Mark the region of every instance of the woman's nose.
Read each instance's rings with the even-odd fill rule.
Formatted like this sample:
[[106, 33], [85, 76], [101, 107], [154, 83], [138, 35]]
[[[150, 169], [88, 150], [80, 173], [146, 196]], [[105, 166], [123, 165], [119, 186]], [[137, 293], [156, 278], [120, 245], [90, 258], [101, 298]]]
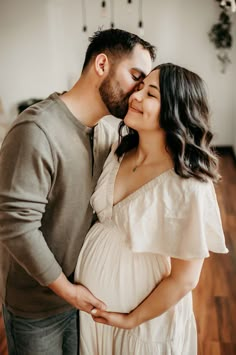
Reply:
[[133, 99], [135, 99], [140, 102], [141, 100], [142, 102], [143, 94], [142, 90], [138, 90], [136, 91], [132, 94]]

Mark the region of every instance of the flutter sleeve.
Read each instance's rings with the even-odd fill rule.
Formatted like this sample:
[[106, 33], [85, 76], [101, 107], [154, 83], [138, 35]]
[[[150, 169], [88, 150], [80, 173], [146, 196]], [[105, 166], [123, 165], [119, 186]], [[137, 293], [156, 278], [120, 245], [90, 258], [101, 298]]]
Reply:
[[219, 208], [213, 183], [211, 181], [205, 182], [200, 182], [193, 179], [183, 179], [177, 176], [173, 178], [174, 172], [160, 183], [157, 183], [155, 187], [146, 191], [140, 198], [134, 199], [129, 206], [130, 210], [128, 214], [130, 218], [123, 217], [123, 224], [126, 229], [126, 241], [130, 248], [135, 252], [149, 252], [161, 254], [172, 257], [184, 259], [204, 258], [209, 256], [209, 251], [220, 253], [227, 253], [228, 250], [226, 246]]

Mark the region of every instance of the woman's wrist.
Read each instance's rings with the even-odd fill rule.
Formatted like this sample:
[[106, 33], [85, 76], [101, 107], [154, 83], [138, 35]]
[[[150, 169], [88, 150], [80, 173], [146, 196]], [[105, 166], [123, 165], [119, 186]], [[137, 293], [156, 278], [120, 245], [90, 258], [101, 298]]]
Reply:
[[142, 323], [141, 319], [140, 319], [138, 311], [134, 310], [133, 311], [129, 313], [128, 318], [128, 324], [130, 329], [134, 328], [138, 326]]

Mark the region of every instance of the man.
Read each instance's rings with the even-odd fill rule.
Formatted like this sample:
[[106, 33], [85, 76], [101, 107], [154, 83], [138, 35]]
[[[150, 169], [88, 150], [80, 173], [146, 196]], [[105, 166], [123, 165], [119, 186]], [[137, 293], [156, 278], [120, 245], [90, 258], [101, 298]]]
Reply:
[[93, 307], [104, 308], [105, 305], [81, 285], [73, 285], [73, 274], [79, 252], [92, 220], [92, 212], [89, 201], [110, 147], [116, 136], [113, 127], [101, 118], [108, 114], [123, 118], [127, 110], [128, 99], [137, 84], [149, 73], [155, 54], [154, 47], [133, 34], [117, 29], [96, 32], [90, 40], [81, 76], [72, 89], [61, 95], [54, 93], [45, 100], [26, 109], [13, 124], [3, 143], [0, 156], [0, 213], [1, 279], [3, 294], [3, 310], [9, 350], [9, 355], [18, 354], [36, 355], [41, 354], [65, 354], [72, 355], [77, 353], [76, 308], [90, 313]]

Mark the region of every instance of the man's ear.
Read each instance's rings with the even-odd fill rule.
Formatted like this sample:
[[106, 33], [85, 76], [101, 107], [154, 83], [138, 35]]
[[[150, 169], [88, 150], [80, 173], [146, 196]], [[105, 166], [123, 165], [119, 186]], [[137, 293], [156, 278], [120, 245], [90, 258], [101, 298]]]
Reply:
[[105, 53], [101, 53], [96, 56], [94, 64], [95, 65], [95, 69], [96, 73], [100, 76], [106, 75], [108, 73], [109, 69], [109, 62], [108, 58]]

